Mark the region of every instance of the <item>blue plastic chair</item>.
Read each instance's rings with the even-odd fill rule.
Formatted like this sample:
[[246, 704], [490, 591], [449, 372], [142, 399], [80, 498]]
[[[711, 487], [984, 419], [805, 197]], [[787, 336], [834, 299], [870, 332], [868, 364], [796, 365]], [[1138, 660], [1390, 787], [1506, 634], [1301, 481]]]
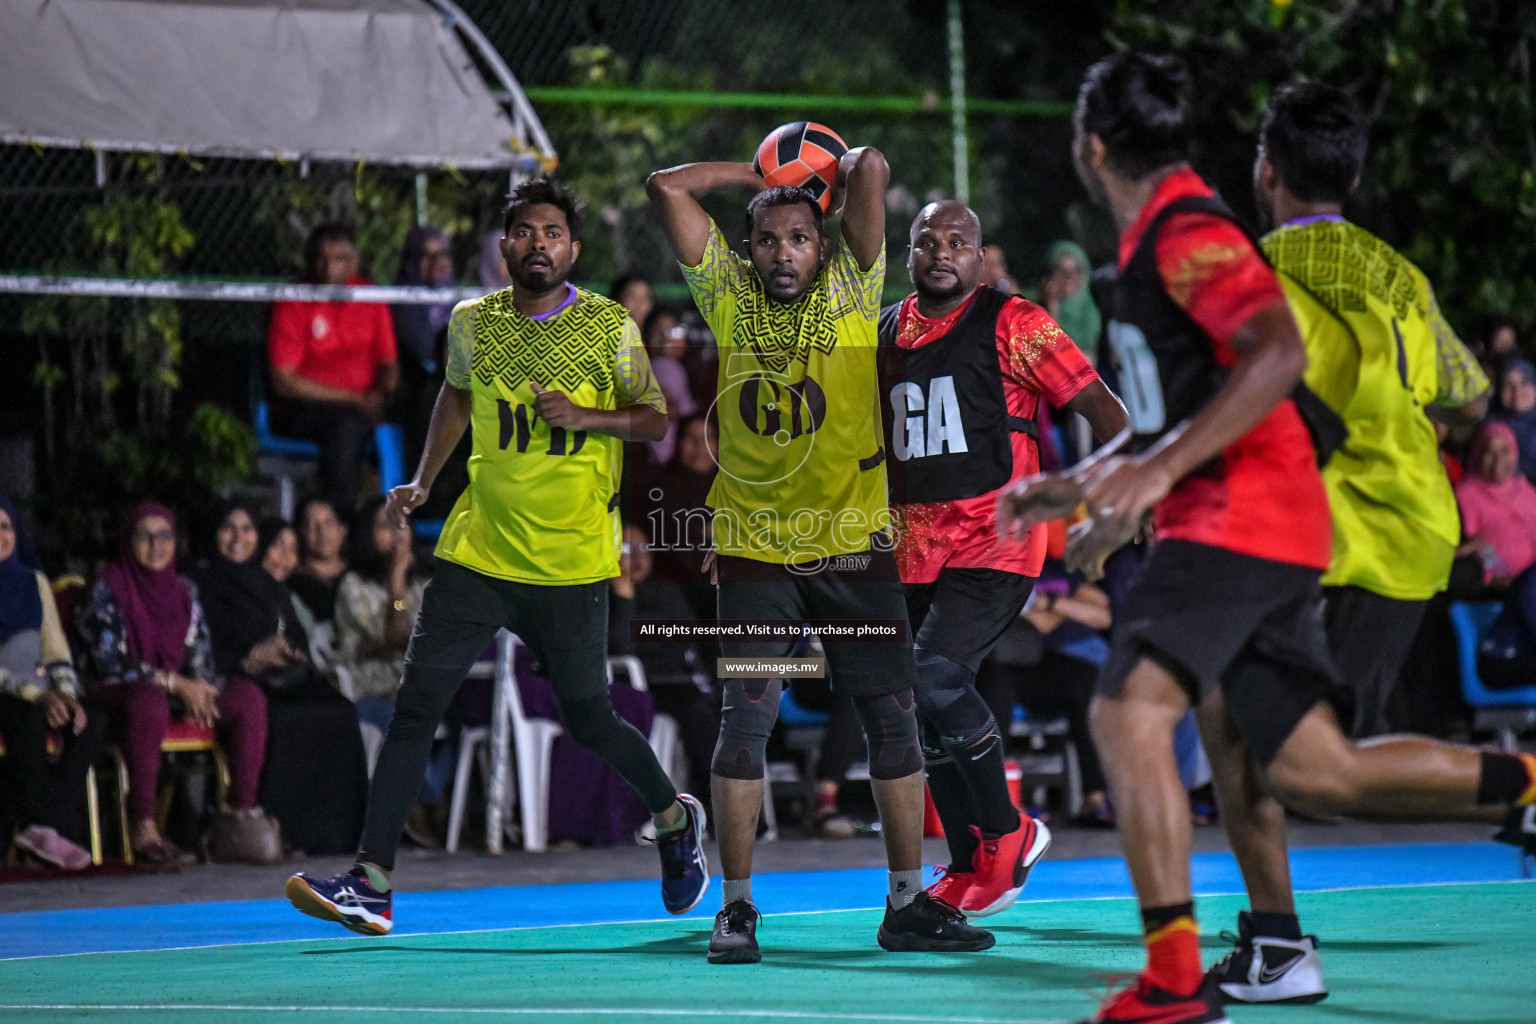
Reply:
[[1491, 730], [1497, 733], [1500, 745], [1506, 750], [1515, 751], [1518, 732], [1536, 727], [1536, 684], [1510, 689], [1488, 689], [1481, 680], [1477, 667], [1478, 652], [1484, 638], [1503, 609], [1500, 602], [1453, 602], [1449, 612], [1456, 639], [1461, 686], [1464, 698], [1474, 711], [1474, 728]]
[[[378, 459], [381, 492], [386, 494], [394, 487], [406, 482], [406, 475], [403, 430], [398, 424], [382, 423], [374, 429], [373, 446]], [[259, 454], [273, 455], [289, 459], [315, 460], [319, 458], [319, 447], [311, 441], [277, 435], [271, 430], [269, 404], [264, 399], [255, 405], [254, 430]], [[290, 474], [278, 474], [280, 515], [290, 520], [295, 512], [293, 482]]]

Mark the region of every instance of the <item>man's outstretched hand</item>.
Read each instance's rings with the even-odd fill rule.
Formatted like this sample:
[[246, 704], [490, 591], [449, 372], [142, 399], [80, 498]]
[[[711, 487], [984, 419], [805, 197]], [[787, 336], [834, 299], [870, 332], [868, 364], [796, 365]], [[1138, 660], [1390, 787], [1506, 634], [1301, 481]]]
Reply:
[[1146, 513], [1171, 490], [1174, 481], [1154, 457], [1144, 456], [1110, 456], [1085, 463], [1066, 472], [1039, 475], [1018, 482], [1000, 493], [997, 508], [998, 531], [1003, 540], [1024, 541], [1032, 528], [1042, 523], [1071, 515], [1080, 505], [1086, 505], [1089, 517], [1069, 530], [1066, 558], [1069, 568], [1094, 581], [1102, 577], [1102, 563], [1111, 553], [1138, 536]]
[[386, 518], [393, 528], [398, 530], [406, 528], [407, 516], [428, 499], [428, 489], [413, 481], [391, 489], [387, 497], [386, 510]]

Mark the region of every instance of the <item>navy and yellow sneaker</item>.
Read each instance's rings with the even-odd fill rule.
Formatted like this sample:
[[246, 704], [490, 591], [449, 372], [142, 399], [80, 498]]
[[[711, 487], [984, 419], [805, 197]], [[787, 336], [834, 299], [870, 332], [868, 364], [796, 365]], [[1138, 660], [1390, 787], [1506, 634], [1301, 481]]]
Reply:
[[670, 914], [684, 914], [693, 909], [701, 900], [709, 886], [709, 866], [702, 842], [706, 819], [702, 804], [690, 794], [682, 793], [678, 798], [688, 818], [685, 828], [659, 835], [655, 841], [659, 851], [662, 867], [661, 889], [664, 905]]
[[338, 922], [350, 930], [364, 935], [384, 935], [392, 930], [392, 894], [375, 891], [361, 865], [345, 874], [327, 879], [311, 878], [302, 873], [291, 876], [286, 884], [285, 893], [291, 904], [302, 913], [322, 920]]

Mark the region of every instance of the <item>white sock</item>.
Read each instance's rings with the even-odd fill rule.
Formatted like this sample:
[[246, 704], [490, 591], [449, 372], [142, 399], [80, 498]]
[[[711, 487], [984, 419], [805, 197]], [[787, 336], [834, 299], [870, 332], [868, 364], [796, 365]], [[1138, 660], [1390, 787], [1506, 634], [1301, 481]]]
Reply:
[[752, 903], [752, 882], [750, 876], [744, 879], [736, 880], [724, 879], [722, 883], [722, 906], [741, 900]]
[[905, 871], [888, 871], [890, 905], [894, 909], [899, 911], [914, 901], [918, 893], [923, 891], [921, 868]]

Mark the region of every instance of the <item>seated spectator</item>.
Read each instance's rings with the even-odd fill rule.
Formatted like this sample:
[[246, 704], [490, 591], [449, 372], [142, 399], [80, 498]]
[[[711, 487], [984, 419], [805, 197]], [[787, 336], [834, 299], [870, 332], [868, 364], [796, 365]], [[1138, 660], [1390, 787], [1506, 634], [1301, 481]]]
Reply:
[[[390, 307], [396, 343], [400, 378], [390, 411], [391, 418], [402, 425], [405, 442], [405, 460], [407, 473], [414, 471], [424, 447], [426, 433], [437, 394], [443, 382], [442, 366], [447, 327], [454, 304], [401, 304]], [[396, 285], [441, 288], [452, 286], [454, 269], [448, 233], [439, 228], [419, 225], [406, 236]]]
[[867, 746], [854, 704], [849, 696], [833, 689], [827, 680], [795, 679], [787, 683], [796, 702], [807, 710], [827, 715], [814, 771], [815, 787], [812, 805], [808, 809], [805, 830], [809, 838], [848, 839], [858, 835], [858, 827], [841, 809], [842, 786], [851, 767], [867, 755]]
[[[0, 805], [0, 836], [10, 837], [15, 829], [14, 845], [51, 866], [76, 871], [91, 865], [91, 855], [68, 837], [75, 832], [88, 771], [96, 753], [104, 726], [104, 716], [87, 712], [48, 580], [40, 570], [12, 501], [0, 495], [0, 731], [7, 751], [0, 762], [5, 798]], [[50, 731], [58, 735], [63, 747], [56, 764], [50, 766], [47, 747]]]
[[1469, 451], [1467, 475], [1455, 491], [1467, 539], [1457, 553], [1475, 552], [1482, 560], [1484, 581], [1492, 589], [1507, 592], [1505, 607], [1488, 634], [1479, 663], [1490, 685], [1509, 687], [1536, 682], [1536, 581], [1536, 486], [1516, 472], [1519, 453], [1514, 433], [1503, 423], [1487, 422], [1479, 430]]
[[358, 512], [352, 530], [352, 565], [340, 581], [335, 610], [336, 667], [347, 675], [360, 719], [385, 730], [392, 717], [395, 697], [402, 679], [405, 653], [427, 583], [417, 570], [410, 530], [395, 528], [388, 520], [384, 499], [376, 498]]
[[1508, 358], [1499, 369], [1497, 403], [1489, 418], [1507, 425], [1512, 432], [1519, 454], [1519, 472], [1529, 480], [1536, 480], [1536, 367], [1523, 358]]
[[1478, 354], [1489, 376], [1496, 378], [1498, 370], [1506, 359], [1519, 355], [1518, 326], [1512, 317], [1501, 314], [1496, 314], [1486, 318], [1480, 333], [1481, 347]]
[[130, 840], [135, 857], [149, 864], [179, 864], [191, 858], [160, 834], [155, 818], [161, 748], [172, 715], [202, 726], [216, 727], [228, 753], [232, 780], [225, 809], [228, 858], [270, 862], [281, 856], [276, 824], [257, 807], [257, 792], [266, 744], [266, 700], [260, 689], [248, 679], [222, 676], [214, 670], [211, 639], [195, 586], [175, 571], [176, 517], [162, 506], [143, 502], [125, 519], [120, 557], [104, 565], [76, 622], [95, 684], [94, 700], [114, 714], [113, 728], [124, 751], [129, 777], [128, 801]]
[[266, 516], [259, 521], [257, 551], [262, 566], [271, 577], [282, 586], [295, 620], [307, 639], [311, 636], [315, 623], [312, 612], [289, 588], [288, 583], [299, 564], [299, 545], [297, 533], [291, 524], [277, 516]]
[[1009, 271], [1006, 254], [1000, 245], [989, 244], [982, 247], [982, 261], [981, 281], [1007, 295], [1019, 294], [1019, 290]]
[[289, 589], [307, 608], [315, 623], [329, 623], [333, 620], [338, 588], [347, 565], [344, 555], [349, 530], [338, 515], [336, 507], [324, 498], [311, 498], [300, 507], [298, 518], [299, 563], [288, 581]]
[[624, 307], [637, 327], [643, 327], [651, 316], [654, 306], [653, 290], [649, 281], [642, 275], [631, 272], [620, 276], [611, 282], [608, 294], [611, 299]]
[[681, 584], [689, 589], [689, 598], [702, 618], [713, 616], [714, 602], [713, 589], [700, 569], [705, 555], [712, 549], [710, 512], [706, 501], [716, 473], [718, 448], [718, 423], [701, 414], [677, 423], [678, 455], [665, 466], [651, 466], [637, 475], [632, 506], [635, 523], [644, 527], [652, 557], [652, 580]]
[[366, 760], [353, 705], [323, 681], [308, 661], [309, 640], [297, 617], [291, 592], [264, 568], [259, 536], [247, 506], [225, 502], [217, 511], [211, 548], [197, 575], [198, 595], [208, 622], [216, 672], [253, 679], [267, 696], [267, 746], [260, 793], [260, 804], [281, 822], [287, 842], [311, 854], [352, 852], [361, 832], [367, 782]]
[[663, 307], [656, 307], [643, 324], [642, 337], [657, 381], [666, 399], [669, 422], [667, 433], [661, 440], [649, 443], [650, 460], [656, 465], [669, 464], [676, 448], [678, 423], [696, 414], [699, 406], [690, 388], [689, 375], [681, 360], [686, 351], [688, 333], [676, 313]]
[[1048, 562], [1029, 605], [978, 671], [977, 686], [999, 723], [1012, 723], [1014, 704], [1022, 704], [1033, 716], [1064, 716], [1078, 752], [1084, 797], [1078, 823], [1090, 827], [1113, 827], [1105, 775], [1090, 731], [1088, 714], [1101, 662], [1108, 652], [1102, 634], [1111, 627], [1110, 597], [1101, 589], [1068, 574], [1055, 559]]
[[[386, 305], [349, 301], [277, 302], [273, 307], [268, 343], [272, 380], [271, 420], [275, 432], [311, 440], [320, 446], [320, 472], [325, 492], [335, 509], [349, 511], [356, 505], [362, 462], [371, 433], [382, 420], [399, 380], [394, 331]], [[306, 283], [352, 286], [370, 283], [358, 275], [358, 255], [351, 232], [339, 224], [322, 224], [311, 233], [305, 247]]]

